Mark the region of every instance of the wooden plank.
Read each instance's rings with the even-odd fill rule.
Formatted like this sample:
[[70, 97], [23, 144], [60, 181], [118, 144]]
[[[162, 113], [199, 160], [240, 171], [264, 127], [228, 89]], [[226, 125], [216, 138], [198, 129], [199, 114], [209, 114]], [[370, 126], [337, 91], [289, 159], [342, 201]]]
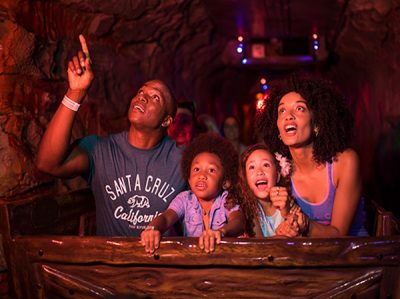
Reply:
[[[92, 194], [89, 189], [84, 189], [71, 192], [66, 194], [58, 195], [48, 191], [42, 193], [34, 192], [31, 194], [26, 194], [18, 198], [11, 200], [0, 199], [0, 223], [2, 247], [0, 251], [4, 251], [4, 257], [7, 264], [2, 266], [8, 268], [9, 273], [8, 277], [10, 286], [17, 285], [19, 282], [12, 282], [19, 276], [15, 266], [21, 257], [15, 250], [13, 240], [14, 236], [28, 234], [34, 235], [43, 234], [71, 234], [78, 235], [80, 228], [81, 214], [87, 214], [94, 210], [94, 202]], [[85, 223], [86, 227], [91, 229], [95, 226]], [[18, 298], [19, 287], [14, 290]]]
[[[239, 297], [264, 298], [272, 297], [295, 298], [305, 297], [336, 298], [348, 298], [354, 295], [367, 297], [395, 297], [399, 291], [400, 263], [400, 236], [360, 238], [347, 237], [330, 239], [316, 238], [283, 238], [243, 239], [225, 238], [212, 254], [203, 253], [198, 247], [196, 238], [164, 238], [156, 255], [146, 254], [138, 238], [77, 236], [92, 228], [94, 219], [93, 208], [88, 197], [92, 198], [89, 190], [60, 196], [46, 195], [21, 199], [14, 202], [0, 202], [0, 212], [3, 234], [8, 237], [3, 242], [16, 298], [87, 298], [126, 295], [148, 295], [165, 298], [220, 297], [234, 298]], [[68, 236], [59, 234], [73, 234]]]
[[166, 298], [219, 297], [236, 298], [240, 297], [255, 298], [281, 297], [286, 298], [306, 297], [335, 298], [348, 298], [356, 294], [364, 294], [368, 297], [374, 297], [381, 293], [386, 297], [394, 294], [396, 282], [393, 278], [400, 275], [400, 236], [388, 238], [351, 238], [321, 239], [308, 238], [296, 239], [240, 239], [228, 238], [219, 245], [214, 253], [208, 254], [199, 250], [196, 238], [165, 238], [157, 255], [147, 255], [137, 238], [57, 236], [20, 236], [13, 239], [12, 250], [14, 255], [15, 283], [17, 298], [90, 298], [126, 295], [147, 295]]
[[47, 236], [22, 236], [15, 238], [16, 246], [26, 249], [26, 254], [31, 262], [38, 262], [89, 263], [128, 264], [147, 263], [161, 265], [221, 265], [287, 267], [294, 266], [310, 267], [315, 266], [341, 266], [356, 265], [363, 266], [386, 265], [398, 265], [400, 261], [400, 236], [388, 238], [352, 238], [348, 237], [328, 239], [312, 238], [280, 239], [269, 238], [261, 239], [243, 239], [227, 238], [217, 247], [215, 252], [210, 254], [203, 253], [198, 247], [196, 238], [172, 238], [164, 239], [156, 255], [147, 255], [137, 238], [109, 237]]
[[[366, 289], [380, 282], [383, 270], [379, 268], [328, 268], [320, 269], [310, 268], [305, 271], [301, 269], [280, 269], [241, 267], [212, 267], [208, 268], [190, 267], [166, 267], [156, 268], [140, 266], [132, 267], [114, 267], [99, 265], [84, 266], [80, 265], [65, 265], [43, 264], [35, 266], [41, 274], [41, 294], [47, 298], [66, 298], [71, 297], [86, 298], [116, 296], [145, 296], [169, 298], [191, 298], [195, 297], [220, 298], [299, 298], [310, 297], [331, 298], [335, 296], [348, 296]], [[38, 284], [33, 283], [32, 288], [37, 288]]]

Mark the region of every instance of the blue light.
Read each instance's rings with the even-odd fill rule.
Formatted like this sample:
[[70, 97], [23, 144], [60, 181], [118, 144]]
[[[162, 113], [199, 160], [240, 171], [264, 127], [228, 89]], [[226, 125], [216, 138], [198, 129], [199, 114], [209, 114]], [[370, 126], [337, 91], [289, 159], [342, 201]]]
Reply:
[[318, 45], [314, 45], [314, 50], [318, 50]]
[[239, 47], [237, 47], [236, 51], [237, 49], [237, 53], [242, 53], [243, 51], [243, 47], [242, 49], [239, 45]]
[[268, 88], [268, 85], [264, 84], [262, 87], [262, 88], [265, 92]]
[[247, 64], [248, 61], [247, 58], [243, 58], [242, 60], [242, 64]]
[[316, 41], [315, 39], [313, 43], [315, 44], [313, 45], [315, 45], [319, 44], [318, 43], [317, 39]]

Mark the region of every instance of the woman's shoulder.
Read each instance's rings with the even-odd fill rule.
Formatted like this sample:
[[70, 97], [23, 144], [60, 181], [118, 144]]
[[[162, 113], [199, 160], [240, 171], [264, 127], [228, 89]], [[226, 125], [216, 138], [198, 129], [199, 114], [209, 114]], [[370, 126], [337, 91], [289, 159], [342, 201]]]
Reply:
[[359, 164], [359, 157], [356, 151], [350, 148], [346, 148], [343, 152], [337, 154], [335, 158], [334, 159], [334, 163], [335, 163], [339, 165], [345, 165], [350, 163], [352, 164], [354, 163]]
[[350, 172], [353, 173], [359, 173], [360, 165], [360, 160], [358, 155], [356, 151], [350, 148], [346, 148], [343, 152], [337, 154], [333, 161], [334, 165], [334, 173], [339, 176], [341, 176], [341, 174], [345, 174]]

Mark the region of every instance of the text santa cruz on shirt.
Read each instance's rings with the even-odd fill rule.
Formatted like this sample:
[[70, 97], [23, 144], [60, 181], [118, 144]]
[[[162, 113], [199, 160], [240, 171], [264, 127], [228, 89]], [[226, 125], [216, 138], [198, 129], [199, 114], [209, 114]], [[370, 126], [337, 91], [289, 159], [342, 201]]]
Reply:
[[[125, 175], [114, 180], [112, 184], [105, 186], [105, 190], [109, 196], [110, 199], [114, 201], [121, 196], [128, 193], [140, 191], [149, 193], [155, 195], [166, 203], [168, 198], [176, 191], [168, 182], [162, 182], [162, 180], [149, 175], [146, 180], [141, 181], [138, 173], [133, 180], [132, 175]], [[136, 226], [137, 224], [144, 223], [148, 223], [158, 215], [159, 211], [154, 214], [139, 214], [142, 209], [151, 207], [149, 198], [144, 195], [135, 195], [126, 200], [130, 208], [129, 211], [124, 210], [124, 206], [121, 205], [116, 208], [114, 212], [114, 217], [128, 222]], [[146, 182], [143, 186], [142, 182]]]

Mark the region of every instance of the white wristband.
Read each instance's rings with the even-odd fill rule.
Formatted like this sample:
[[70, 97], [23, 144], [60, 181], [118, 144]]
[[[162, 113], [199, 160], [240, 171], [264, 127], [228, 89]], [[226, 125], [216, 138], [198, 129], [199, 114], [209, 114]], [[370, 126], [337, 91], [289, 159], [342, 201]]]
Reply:
[[75, 102], [72, 100], [66, 95], [65, 95], [62, 101], [62, 104], [71, 110], [75, 111], [79, 111], [78, 110], [80, 106], [80, 104]]

